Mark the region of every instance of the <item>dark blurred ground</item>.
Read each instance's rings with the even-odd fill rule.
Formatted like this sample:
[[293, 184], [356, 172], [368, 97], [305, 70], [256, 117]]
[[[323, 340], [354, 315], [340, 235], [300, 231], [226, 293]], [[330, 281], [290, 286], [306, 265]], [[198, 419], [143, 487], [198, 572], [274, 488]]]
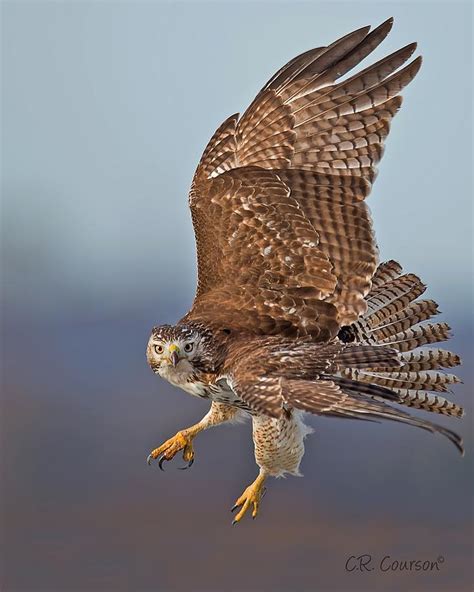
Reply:
[[[150, 327], [149, 320], [110, 320], [10, 327], [7, 319], [3, 335], [2, 444], [2, 591], [214, 591], [237, 592], [270, 591], [467, 591], [472, 589], [472, 440], [469, 430], [472, 412], [462, 422], [438, 420], [465, 435], [467, 453], [463, 460], [451, 444], [440, 437], [399, 425], [315, 419], [310, 420], [317, 432], [309, 438], [303, 466], [305, 478], [271, 481], [259, 519], [231, 527], [230, 506], [255, 474], [249, 425], [222, 427], [202, 434], [196, 442], [197, 460], [191, 471], [180, 472], [170, 462], [164, 474], [144, 461], [150, 449], [203, 414], [207, 406], [155, 378], [145, 364], [144, 349]], [[421, 573], [349, 573], [344, 570], [348, 557], [371, 553], [375, 564], [386, 554], [401, 560], [444, 558], [440, 571]], [[471, 411], [472, 375], [469, 362], [460, 370], [466, 382], [454, 395]], [[452, 346], [472, 360], [470, 332], [461, 328]]]

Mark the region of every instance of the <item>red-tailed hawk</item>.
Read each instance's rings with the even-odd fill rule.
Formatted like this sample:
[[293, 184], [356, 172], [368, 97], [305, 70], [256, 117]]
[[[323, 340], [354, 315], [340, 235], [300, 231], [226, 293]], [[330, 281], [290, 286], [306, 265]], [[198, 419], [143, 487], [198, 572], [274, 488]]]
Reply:
[[182, 430], [151, 453], [147, 460], [159, 459], [159, 468], [181, 450], [189, 466], [194, 460], [193, 439], [200, 431], [245, 414], [251, 415], [259, 475], [237, 500], [235, 524], [249, 508], [256, 517], [266, 477], [298, 472], [308, 428], [303, 423], [304, 412], [342, 418], [399, 421], [445, 435], [462, 453], [462, 441], [456, 433], [403, 411], [397, 404], [459, 417], [463, 409], [439, 396], [459, 379], [441, 370], [460, 364], [459, 356], [444, 350], [419, 347], [448, 339], [448, 325], [423, 323], [437, 313], [436, 302], [419, 299], [426, 288], [415, 274], [404, 274], [395, 261], [378, 265], [377, 248], [366, 203], [392, 119], [401, 105], [400, 91], [414, 78], [421, 64], [420, 56], [404, 66], [417, 47], [412, 43], [349, 77], [342, 78], [378, 46], [392, 28], [392, 18], [372, 31], [366, 26], [347, 35], [328, 46], [307, 51], [287, 63], [265, 85], [242, 116], [233, 115], [220, 126], [207, 145], [193, 179], [189, 200], [197, 243], [198, 285], [192, 309], [174, 326], [154, 327], [147, 349], [147, 359], [154, 372], [190, 394], [211, 400], [210, 412], [195, 426]]

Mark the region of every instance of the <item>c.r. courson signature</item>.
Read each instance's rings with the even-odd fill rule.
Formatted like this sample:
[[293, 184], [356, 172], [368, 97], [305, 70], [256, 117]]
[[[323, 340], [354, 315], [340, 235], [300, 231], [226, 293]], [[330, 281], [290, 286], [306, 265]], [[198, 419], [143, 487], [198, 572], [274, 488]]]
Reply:
[[406, 571], [410, 572], [429, 571], [440, 571], [440, 567], [444, 562], [444, 556], [438, 556], [435, 560], [427, 559], [396, 559], [389, 555], [385, 555], [379, 559], [373, 557], [369, 554], [362, 554], [360, 555], [352, 555], [348, 557], [345, 563], [345, 570], [348, 572], [367, 572], [376, 571], [383, 572]]

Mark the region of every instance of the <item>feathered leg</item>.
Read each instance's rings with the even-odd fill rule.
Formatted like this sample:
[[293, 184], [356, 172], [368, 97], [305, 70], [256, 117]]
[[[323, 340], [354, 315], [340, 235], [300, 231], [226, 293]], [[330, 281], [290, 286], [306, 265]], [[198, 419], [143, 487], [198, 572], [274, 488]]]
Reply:
[[189, 427], [178, 432], [174, 436], [152, 451], [147, 458], [147, 463], [150, 465], [153, 460], [159, 458], [159, 468], [163, 470], [163, 462], [171, 460], [179, 451], [183, 450], [183, 460], [188, 463], [184, 468], [188, 468], [193, 464], [195, 456], [193, 446], [193, 439], [202, 431], [229, 421], [236, 420], [241, 413], [239, 409], [222, 403], [212, 402], [209, 412], [197, 423]]
[[238, 499], [232, 511], [241, 507], [232, 524], [239, 522], [248, 510], [252, 507], [252, 517], [255, 518], [258, 514], [260, 502], [265, 490], [263, 484], [268, 476], [279, 477], [287, 473], [300, 476], [299, 468], [304, 452], [304, 437], [313, 431], [303, 423], [301, 411], [293, 410], [278, 419], [262, 415], [256, 415], [252, 417], [254, 446], [256, 462], [260, 469], [259, 474], [256, 479], [244, 492]]

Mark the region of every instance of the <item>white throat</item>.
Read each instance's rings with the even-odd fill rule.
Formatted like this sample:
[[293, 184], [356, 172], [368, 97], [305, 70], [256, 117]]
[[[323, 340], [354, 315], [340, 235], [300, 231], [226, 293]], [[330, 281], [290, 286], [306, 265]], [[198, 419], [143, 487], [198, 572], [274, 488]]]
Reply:
[[164, 366], [159, 369], [159, 375], [164, 379], [176, 386], [195, 396], [202, 397], [207, 396], [207, 392], [206, 385], [196, 380], [195, 372], [188, 360], [182, 358], [175, 367], [171, 366]]

